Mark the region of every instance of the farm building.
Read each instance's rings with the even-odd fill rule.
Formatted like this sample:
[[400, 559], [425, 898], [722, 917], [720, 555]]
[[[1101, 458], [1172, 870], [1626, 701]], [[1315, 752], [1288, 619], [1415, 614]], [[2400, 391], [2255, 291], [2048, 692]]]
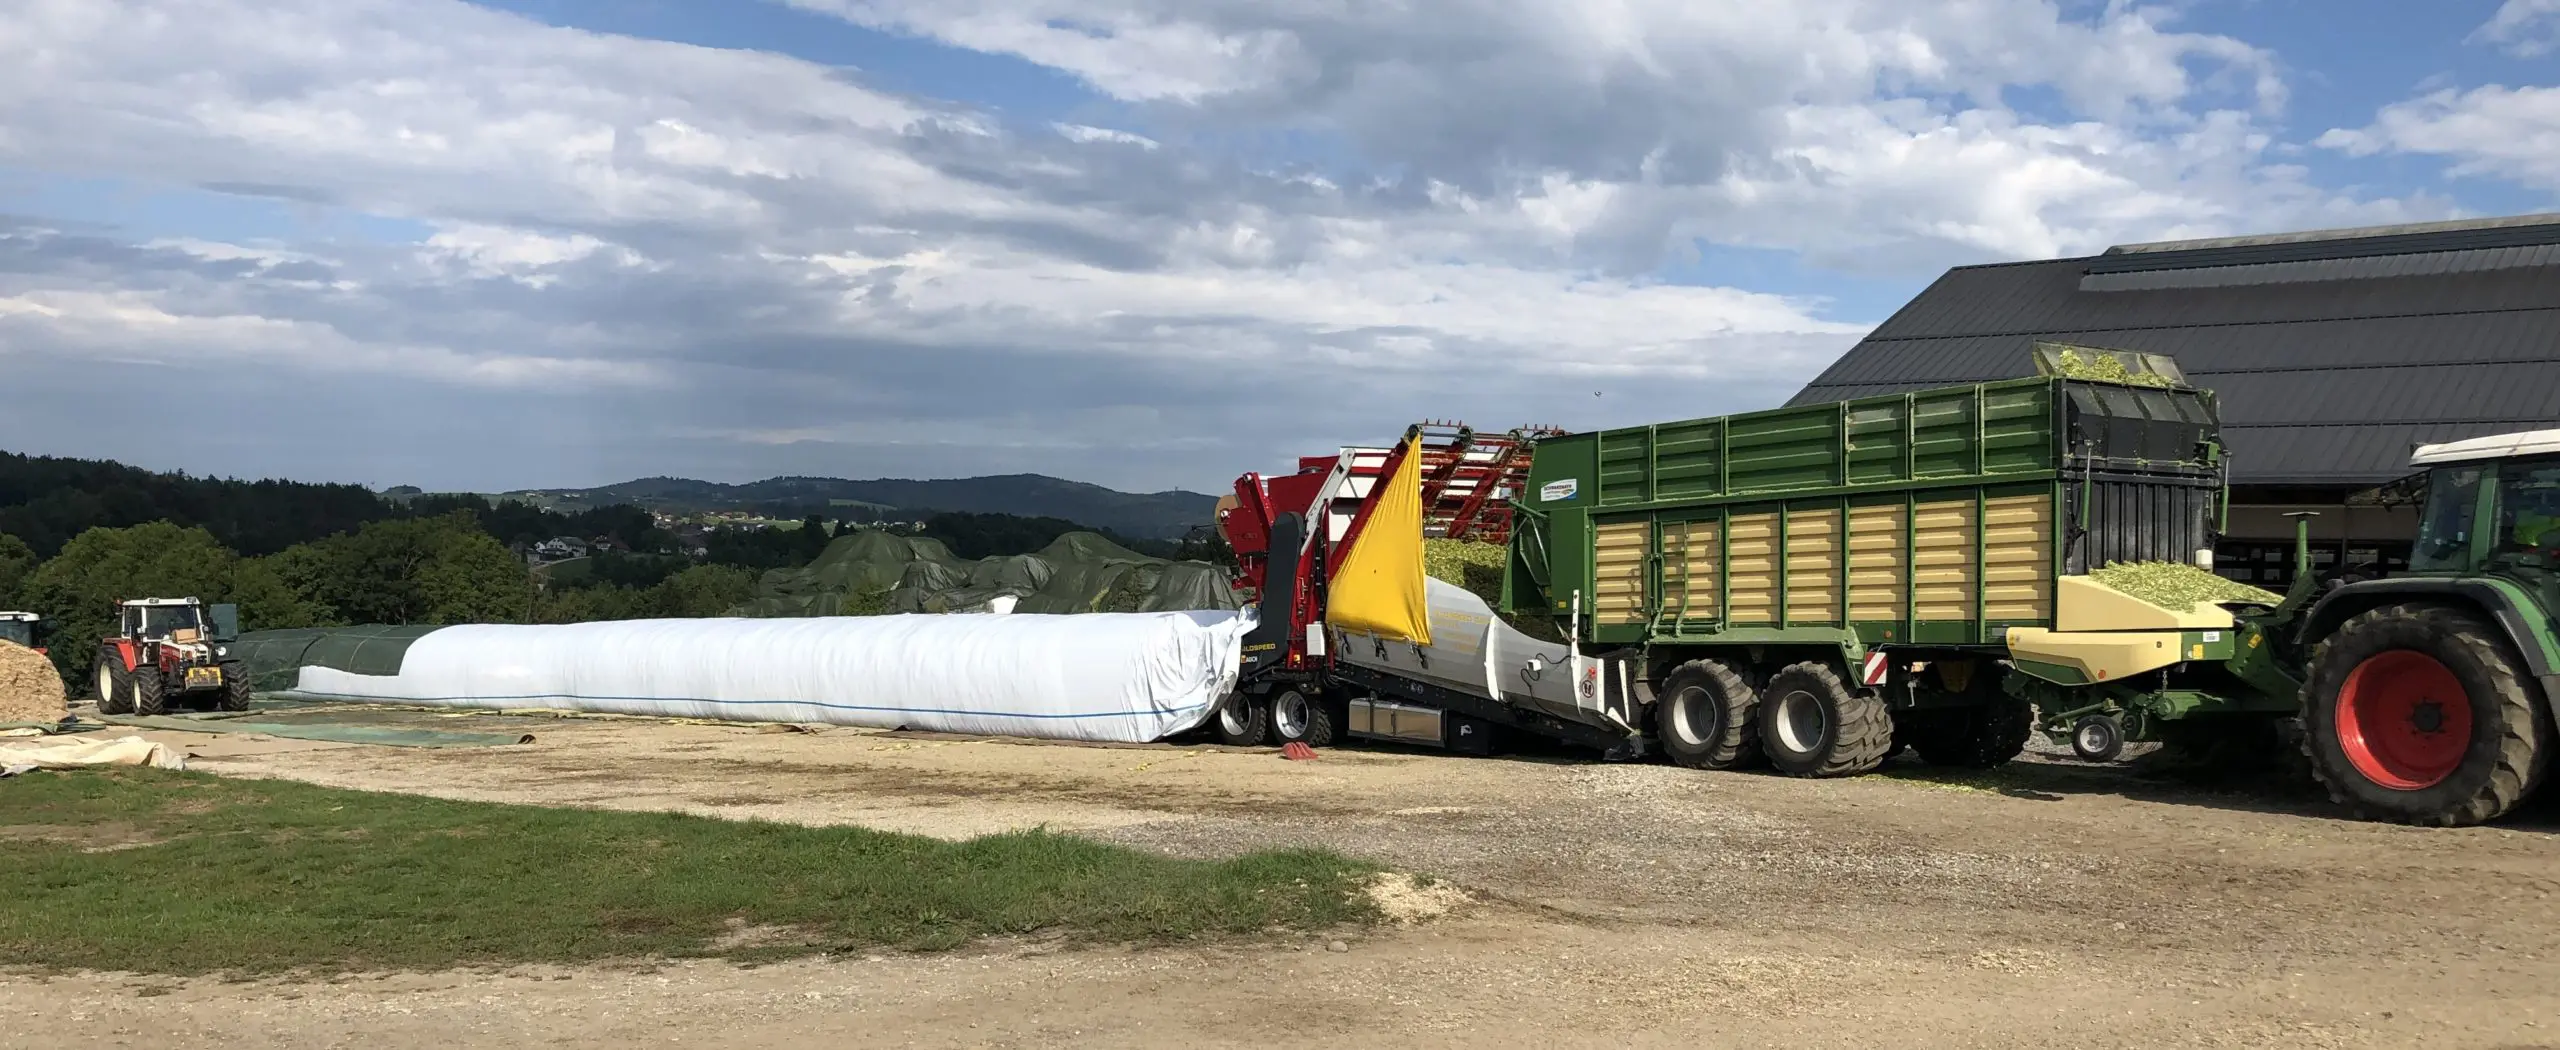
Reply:
[[2415, 510], [2379, 496], [2375, 489], [2409, 474], [2407, 458], [2417, 444], [2560, 424], [2560, 214], [2118, 246], [2089, 257], [1959, 267], [1948, 271], [1804, 388], [1791, 405], [2033, 375], [2030, 346], [2040, 340], [2173, 355], [2195, 384], [2218, 392], [2231, 460], [2232, 508], [2216, 566], [2227, 576], [2274, 587], [2290, 582], [2291, 511], [2311, 511], [2318, 572], [2390, 571], [2405, 567], [2415, 528]]

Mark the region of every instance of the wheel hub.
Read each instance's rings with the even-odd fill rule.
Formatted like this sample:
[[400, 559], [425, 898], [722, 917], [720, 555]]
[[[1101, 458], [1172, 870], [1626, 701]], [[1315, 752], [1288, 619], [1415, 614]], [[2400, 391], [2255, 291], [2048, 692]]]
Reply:
[[1791, 752], [1810, 753], [1819, 747], [1828, 719], [1822, 701], [1807, 691], [1796, 690], [1779, 699], [1779, 715], [1776, 726], [1781, 744]]
[[1681, 692], [1673, 699], [1672, 730], [1685, 746], [1702, 746], [1708, 742], [1709, 731], [1705, 724], [1710, 721], [1703, 712], [1705, 689], [1694, 686]]
[[1293, 692], [1282, 696], [1273, 706], [1274, 727], [1284, 739], [1294, 739], [1302, 735], [1307, 725], [1306, 699]]
[[2471, 705], [2460, 681], [2444, 664], [2424, 652], [2391, 650], [2368, 658], [2351, 670], [2338, 691], [2335, 714], [2340, 749], [2358, 773], [2380, 787], [2403, 791], [2419, 791], [2440, 783], [2459, 769], [2469, 749], [2472, 726]]

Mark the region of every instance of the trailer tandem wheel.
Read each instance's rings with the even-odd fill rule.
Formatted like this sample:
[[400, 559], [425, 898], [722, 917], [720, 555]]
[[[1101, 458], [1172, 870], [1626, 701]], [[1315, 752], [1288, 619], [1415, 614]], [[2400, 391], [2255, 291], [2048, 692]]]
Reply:
[[1270, 733], [1270, 707], [1263, 699], [1240, 690], [1229, 695], [1213, 720], [1213, 728], [1220, 742], [1230, 746], [1254, 747], [1262, 745]]
[[1759, 717], [1762, 748], [1774, 766], [1795, 776], [1832, 777], [1864, 774], [1880, 766], [1893, 741], [1893, 724], [1889, 708], [1873, 690], [1849, 688], [1837, 670], [1825, 662], [1808, 661], [1790, 665], [1771, 677], [1761, 696]]
[[1333, 703], [1320, 696], [1310, 696], [1296, 688], [1274, 693], [1269, 703], [1271, 735], [1274, 741], [1284, 746], [1291, 743], [1303, 743], [1312, 748], [1330, 747], [1336, 742], [1340, 727]]
[[1740, 672], [1723, 661], [1703, 659], [1680, 664], [1664, 676], [1655, 710], [1655, 731], [1665, 753], [1676, 763], [1687, 768], [1729, 769], [1760, 760], [1758, 707], [1760, 698]]

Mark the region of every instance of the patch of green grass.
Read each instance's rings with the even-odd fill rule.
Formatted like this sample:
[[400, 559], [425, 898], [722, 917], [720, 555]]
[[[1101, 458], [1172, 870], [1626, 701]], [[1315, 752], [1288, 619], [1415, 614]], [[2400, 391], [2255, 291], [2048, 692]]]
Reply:
[[30, 774], [0, 784], [0, 958], [14, 964], [170, 973], [386, 970], [654, 956], [726, 955], [759, 959], [863, 948], [948, 949], [980, 937], [1038, 935], [1077, 941], [1148, 942], [1367, 921], [1376, 914], [1358, 886], [1374, 869], [1324, 851], [1266, 852], [1217, 863], [1172, 859], [1045, 832], [1007, 833], [959, 843], [852, 828], [816, 828], [685, 816], [471, 803], [155, 770]]

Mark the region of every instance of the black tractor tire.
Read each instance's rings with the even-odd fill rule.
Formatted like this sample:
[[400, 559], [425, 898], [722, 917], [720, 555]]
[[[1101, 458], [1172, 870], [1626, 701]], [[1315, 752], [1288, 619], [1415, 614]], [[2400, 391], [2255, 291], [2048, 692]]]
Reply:
[[2506, 814], [2538, 787], [2549, 764], [2553, 730], [2539, 691], [2499, 627], [2472, 611], [2448, 606], [2403, 604], [2360, 613], [2318, 644], [2312, 659], [2301, 701], [2302, 745], [2311, 770], [2331, 798], [2364, 819], [2440, 827], [2482, 824]]
[[1663, 751], [1675, 764], [1694, 769], [1732, 769], [1760, 760], [1758, 694], [1739, 670], [1724, 661], [1701, 659], [1680, 664], [1663, 677], [1654, 708], [1654, 729]]
[[1269, 707], [1272, 740], [1278, 744], [1303, 743], [1312, 748], [1330, 747], [1337, 741], [1341, 723], [1336, 717], [1335, 705], [1320, 695], [1311, 696], [1299, 690], [1289, 689], [1272, 694]]
[[1893, 726], [1890, 710], [1879, 695], [1870, 689], [1851, 689], [1836, 668], [1825, 662], [1809, 661], [1791, 665], [1774, 674], [1762, 691], [1758, 717], [1762, 749], [1776, 769], [1793, 776], [1823, 778], [1859, 775], [1878, 769], [1892, 744]]
[[1270, 712], [1268, 703], [1262, 697], [1239, 691], [1230, 695], [1211, 720], [1213, 731], [1221, 744], [1242, 747], [1257, 747], [1263, 745], [1270, 734]]
[[157, 668], [144, 667], [135, 669], [130, 676], [131, 688], [128, 693], [132, 698], [132, 713], [139, 716], [157, 716], [166, 712], [166, 695], [163, 677]]
[[2024, 751], [2034, 731], [2035, 719], [2032, 706], [2023, 700], [2001, 695], [1976, 705], [1930, 712], [1911, 741], [1922, 760], [1933, 765], [1973, 769], [1990, 769], [2006, 764]]
[[217, 700], [219, 710], [236, 712], [250, 710], [252, 691], [251, 676], [244, 665], [234, 663], [222, 665], [223, 684]]
[[101, 715], [119, 715], [132, 713], [132, 685], [130, 673], [124, 666], [120, 652], [112, 647], [101, 649], [99, 660], [97, 708]]

